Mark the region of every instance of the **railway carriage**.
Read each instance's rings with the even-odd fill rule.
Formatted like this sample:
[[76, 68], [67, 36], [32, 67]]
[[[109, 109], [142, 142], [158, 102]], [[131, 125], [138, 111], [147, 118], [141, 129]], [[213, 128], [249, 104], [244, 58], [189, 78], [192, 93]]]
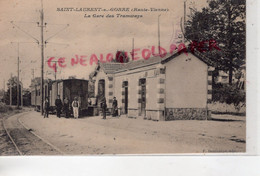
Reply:
[[[41, 95], [40, 85], [35, 85], [37, 86], [33, 86], [31, 92], [31, 105], [34, 106], [36, 111], [40, 111], [41, 99], [40, 93]], [[50, 83], [46, 83], [48, 82], [44, 83], [44, 96], [42, 97], [46, 98], [44, 97], [49, 97], [50, 95], [49, 96], [50, 88]]]
[[[62, 101], [66, 98], [68, 98], [71, 107], [71, 104], [75, 97], [78, 97], [78, 99], [80, 103], [80, 113], [83, 114], [87, 111], [88, 107], [88, 82], [87, 80], [79, 79], [64, 79], [66, 80], [62, 80], [52, 81], [44, 84], [44, 96], [43, 94], [44, 100], [47, 96], [48, 97], [50, 102], [50, 112], [54, 113], [55, 111], [55, 100], [59, 94]], [[31, 100], [32, 106], [33, 104], [38, 112], [40, 109], [41, 98], [40, 95], [40, 85], [36, 86], [35, 85], [35, 89], [31, 91], [32, 97], [31, 95]], [[70, 106], [71, 113], [72, 113], [72, 109]]]

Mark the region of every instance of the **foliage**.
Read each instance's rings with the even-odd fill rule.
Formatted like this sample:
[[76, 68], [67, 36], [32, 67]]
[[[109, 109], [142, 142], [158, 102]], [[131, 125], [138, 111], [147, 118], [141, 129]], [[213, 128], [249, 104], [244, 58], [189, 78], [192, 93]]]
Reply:
[[35, 78], [31, 80], [31, 86], [35, 87], [33, 86], [37, 85], [40, 85], [41, 81], [41, 78], [39, 77], [35, 77]]
[[[11, 78], [10, 78], [7, 83], [8, 88], [4, 98], [4, 101], [7, 103], [5, 104], [10, 104], [10, 87], [12, 91], [12, 105], [17, 105], [17, 77], [15, 76]], [[21, 97], [21, 83], [19, 86], [19, 97]], [[18, 103], [21, 104], [21, 102]]]
[[226, 114], [239, 115], [243, 115], [243, 117], [246, 113], [246, 107], [245, 103], [240, 103], [239, 105], [235, 106], [234, 104], [230, 104], [217, 102], [213, 102], [211, 105], [210, 103], [208, 107], [213, 113], [218, 114]]
[[4, 96], [4, 92], [5, 92], [2, 88], [0, 91], [0, 97]]
[[13, 111], [13, 108], [12, 107], [0, 102], [0, 113], [4, 113], [9, 111]]
[[214, 65], [217, 69], [222, 70], [229, 71], [229, 83], [232, 84], [232, 71], [240, 66], [245, 63], [245, 50], [246, 42], [245, 38], [246, 34], [245, 15], [245, 11], [246, 7], [245, 0], [208, 0], [209, 6], [204, 8], [200, 12], [193, 8], [193, 13], [189, 17], [189, 19], [186, 23], [185, 32], [185, 36], [188, 40], [195, 41], [203, 41], [212, 39], [216, 41], [221, 50], [221, 51], [214, 50], [210, 52], [206, 52], [205, 55], [214, 62]]
[[129, 62], [130, 59], [129, 58], [127, 52], [123, 51], [117, 51], [115, 56], [116, 56], [111, 62], [121, 63], [125, 63]]
[[223, 85], [219, 83], [218, 85], [217, 83], [213, 89], [213, 91], [212, 98], [214, 102], [218, 102], [222, 103], [233, 104], [236, 106], [237, 106], [241, 103], [245, 103], [246, 97], [245, 91], [237, 88], [237, 85], [235, 84], [230, 85], [228, 84]]
[[74, 74], [73, 76], [69, 76], [68, 79], [76, 79], [76, 76]]

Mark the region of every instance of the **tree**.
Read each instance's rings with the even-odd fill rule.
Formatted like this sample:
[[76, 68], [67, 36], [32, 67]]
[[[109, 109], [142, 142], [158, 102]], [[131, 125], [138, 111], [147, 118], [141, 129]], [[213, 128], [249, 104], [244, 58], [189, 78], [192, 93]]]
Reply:
[[76, 79], [76, 76], [74, 75], [70, 76], [69, 75], [68, 79]]
[[0, 89], [0, 102], [5, 102], [5, 101], [4, 97], [5, 99], [4, 95], [5, 97], [5, 93], [4, 89]]
[[0, 93], [0, 97], [4, 96], [5, 93], [3, 88], [2, 90], [1, 88]]
[[127, 52], [118, 50], [119, 51], [117, 51], [115, 56], [116, 56], [112, 61], [112, 62], [121, 63], [126, 63], [130, 61], [128, 60], [130, 60]]
[[31, 80], [31, 84], [30, 87], [34, 87], [38, 85], [40, 85], [41, 81], [41, 77], [35, 77], [35, 78]]
[[[4, 97], [6, 104], [10, 104], [10, 88], [12, 92], [12, 105], [17, 105], [17, 81], [18, 83], [17, 79], [18, 80], [16, 76], [15, 76], [11, 78], [10, 78], [7, 83], [7, 87], [8, 87], [7, 91], [5, 95], [5, 99]], [[19, 83], [19, 97], [21, 97], [21, 83]], [[19, 100], [19, 104], [21, 104], [21, 98], [19, 98], [20, 102]]]
[[233, 71], [237, 69], [245, 63], [246, 42], [245, 38], [246, 32], [245, 17], [245, 11], [246, 7], [245, 0], [208, 0], [209, 6], [204, 8], [200, 12], [193, 8], [193, 12], [189, 17], [189, 19], [186, 23], [185, 32], [185, 36], [188, 40], [195, 41], [211, 40], [212, 39], [216, 41], [221, 50], [221, 51], [213, 50], [215, 51], [206, 52], [205, 55], [214, 62], [216, 68], [220, 70], [229, 71], [229, 84], [232, 84]]

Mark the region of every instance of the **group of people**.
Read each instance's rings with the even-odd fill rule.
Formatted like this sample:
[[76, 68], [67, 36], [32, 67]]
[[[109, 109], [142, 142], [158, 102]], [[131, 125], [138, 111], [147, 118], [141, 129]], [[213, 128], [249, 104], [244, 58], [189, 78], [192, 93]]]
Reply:
[[[117, 117], [118, 115], [118, 103], [116, 99], [116, 97], [113, 98], [112, 107], [112, 113], [111, 111], [112, 117]], [[104, 98], [101, 103], [101, 105], [103, 117], [102, 119], [106, 119], [106, 114], [107, 108], [106, 99]]]
[[[60, 96], [58, 94], [56, 101], [55, 99], [56, 114], [59, 119], [62, 111], [62, 109], [65, 115], [65, 118], [69, 118], [70, 114], [70, 103], [67, 97], [65, 98], [63, 102], [62, 101], [60, 98]], [[79, 115], [80, 102], [79, 102], [77, 97], [75, 97], [73, 103], [72, 101], [71, 106], [73, 109], [73, 114], [75, 119], [76, 119], [80, 116]], [[46, 98], [43, 105], [44, 113], [44, 118], [48, 118], [49, 113], [50, 109], [50, 105], [48, 97], [46, 97]], [[113, 98], [112, 107], [112, 113], [111, 111], [112, 117], [117, 117], [118, 115], [118, 103], [116, 99], [116, 97]], [[103, 117], [103, 119], [106, 119], [107, 104], [105, 98], [103, 98], [103, 100], [101, 102], [101, 106]]]
[[[67, 97], [65, 98], [63, 102], [62, 101], [60, 98], [60, 96], [58, 95], [56, 100], [55, 101], [56, 114], [58, 118], [60, 118], [62, 110], [63, 110], [64, 114], [65, 114], [65, 118], [69, 118], [70, 114], [70, 103]], [[71, 105], [73, 109], [73, 114], [76, 119], [79, 117], [79, 110], [80, 104], [77, 97], [75, 97], [74, 100]], [[44, 118], [48, 118], [49, 113], [50, 109], [50, 105], [48, 97], [46, 97], [46, 98], [43, 105], [44, 113]]]

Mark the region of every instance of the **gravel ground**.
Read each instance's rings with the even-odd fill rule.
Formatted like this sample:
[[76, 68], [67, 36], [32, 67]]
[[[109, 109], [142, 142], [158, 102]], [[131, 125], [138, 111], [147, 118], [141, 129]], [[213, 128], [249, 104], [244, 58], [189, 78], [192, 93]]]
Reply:
[[[26, 113], [19, 114], [15, 114], [15, 112], [10, 112], [12, 113], [5, 117], [3, 116], [1, 117], [0, 136], [0, 155], [3, 156], [15, 155], [19, 155], [19, 153], [14, 144], [13, 144], [4, 128], [4, 125], [12, 139], [17, 146], [22, 155], [58, 155], [61, 153], [57, 151], [54, 148], [47, 144], [37, 137], [30, 132], [31, 130], [26, 129], [18, 120], [21, 116], [26, 115]], [[22, 110], [25, 111], [27, 110]]]
[[15, 147], [8, 137], [8, 136], [5, 130], [4, 129], [2, 122], [0, 122], [1, 123], [0, 126], [0, 156], [1, 156], [18, 155], [19, 155], [19, 154], [16, 149]]
[[0, 116], [0, 156], [1, 156], [18, 155], [19, 155], [19, 154], [15, 147], [9, 138], [7, 133], [6, 132], [4, 128], [3, 121], [4, 117], [7, 116], [14, 115], [14, 113], [1, 113]]
[[125, 118], [127, 117], [114, 118], [110, 117], [106, 120], [102, 120], [101, 117], [89, 117], [77, 119], [72, 119], [58, 118], [53, 115], [45, 119], [38, 112], [31, 112], [21, 116], [20, 121], [39, 135], [68, 155], [109, 154], [158, 154], [181, 153], [204, 153], [211, 152], [215, 153], [238, 152], [245, 152], [246, 148], [245, 141], [246, 129], [245, 117], [228, 115], [213, 115], [214, 121], [161, 121], [157, 122], [146, 120]]

